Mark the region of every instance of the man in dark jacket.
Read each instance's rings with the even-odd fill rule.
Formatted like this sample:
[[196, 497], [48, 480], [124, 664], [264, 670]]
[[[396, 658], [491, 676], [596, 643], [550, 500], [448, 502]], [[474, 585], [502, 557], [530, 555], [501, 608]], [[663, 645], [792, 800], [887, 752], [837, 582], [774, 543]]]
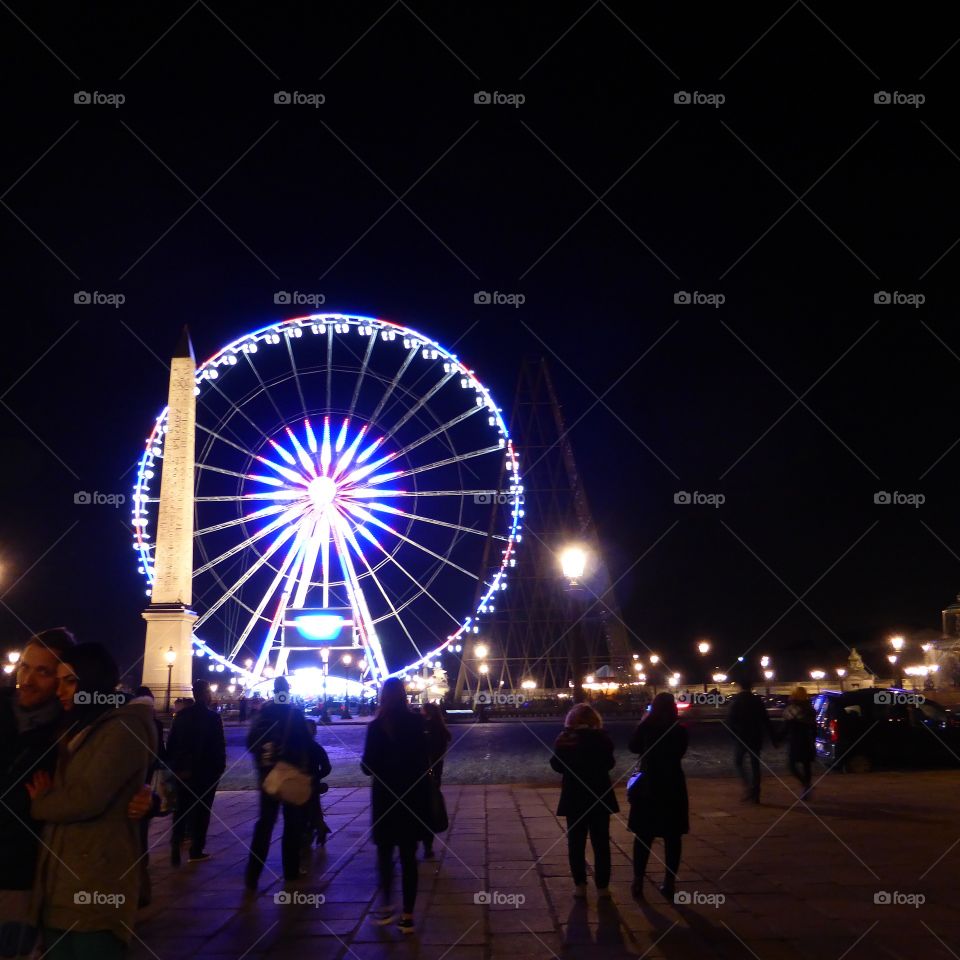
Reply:
[[193, 684], [194, 702], [180, 711], [173, 721], [167, 744], [167, 762], [177, 781], [177, 802], [171, 838], [171, 864], [179, 867], [181, 860], [180, 851], [188, 822], [190, 826], [190, 842], [189, 863], [210, 859], [204, 849], [216, 789], [226, 767], [226, 748], [222, 719], [210, 707], [212, 695], [208, 681], [201, 679]]
[[[771, 725], [763, 699], [752, 692], [752, 685], [748, 677], [737, 682], [742, 690], [731, 698], [727, 724], [735, 739], [734, 761], [745, 787], [742, 799], [746, 802], [760, 803], [760, 755], [765, 737], [774, 743]], [[744, 764], [749, 759], [749, 772]]]
[[292, 704], [288, 681], [283, 675], [274, 679], [274, 700], [264, 705], [252, 722], [247, 737], [247, 747], [253, 757], [260, 787], [260, 812], [254, 831], [245, 876], [246, 890], [252, 894], [256, 892], [260, 875], [266, 864], [273, 829], [281, 808], [283, 812], [283, 829], [281, 851], [284, 880], [296, 881], [300, 874], [300, 845], [306, 822], [306, 808], [282, 802], [262, 789], [264, 779], [276, 763], [281, 760], [307, 771], [309, 763], [310, 738], [302, 712]]
[[74, 645], [73, 635], [63, 627], [42, 632], [29, 640], [17, 664], [17, 690], [0, 690], [0, 879], [0, 943], [4, 957], [30, 956], [36, 937], [36, 929], [28, 923], [31, 891], [33, 887], [41, 825], [32, 818], [26, 784], [39, 771], [52, 775], [57, 755], [55, 744], [61, 713], [58, 692], [57, 668], [62, 654]]

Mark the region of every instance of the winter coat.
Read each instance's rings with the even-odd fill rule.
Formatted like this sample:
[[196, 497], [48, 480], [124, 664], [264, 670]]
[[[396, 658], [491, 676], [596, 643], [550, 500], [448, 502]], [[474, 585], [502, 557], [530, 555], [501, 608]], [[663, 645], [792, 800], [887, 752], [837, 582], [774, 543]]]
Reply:
[[69, 734], [49, 792], [31, 802], [32, 817], [45, 822], [34, 888], [34, 921], [53, 928], [81, 932], [109, 931], [124, 942], [129, 942], [137, 908], [141, 873], [137, 864], [142, 853], [139, 821], [127, 818], [127, 805], [143, 785], [157, 745], [152, 702], [144, 697], [104, 713], [74, 737]]
[[426, 718], [424, 722], [426, 733], [431, 770], [438, 781], [442, 778], [444, 765], [443, 759], [453, 736], [444, 724]]
[[60, 717], [59, 703], [55, 702], [42, 710], [47, 721], [19, 733], [17, 722], [14, 689], [8, 688], [0, 692], [0, 802], [0, 890], [32, 890], [38, 847], [42, 824], [31, 818], [29, 797], [25, 785], [39, 769], [53, 775], [57, 755], [54, 745]]
[[226, 768], [226, 749], [223, 725], [220, 716], [202, 703], [196, 702], [183, 709], [174, 717], [166, 746], [167, 763], [178, 779], [196, 789], [217, 783]]
[[687, 729], [675, 722], [668, 726], [645, 721], [640, 723], [629, 741], [628, 747], [631, 752], [640, 754], [640, 765], [642, 772], [641, 786], [630, 806], [628, 829], [639, 836], [665, 837], [689, 832], [689, 808], [686, 782], [681, 763], [688, 746]]
[[773, 742], [774, 738], [769, 717], [763, 701], [758, 695], [746, 690], [734, 695], [731, 699], [728, 717], [728, 725], [737, 743], [756, 753], [760, 752], [765, 738]]
[[782, 716], [784, 727], [784, 737], [787, 741], [789, 760], [797, 762], [809, 762], [815, 758], [816, 725], [816, 715], [811, 704], [807, 702], [790, 701], [784, 709]]
[[398, 844], [412, 840], [426, 840], [431, 837], [430, 820], [431, 785], [428, 775], [430, 760], [422, 715], [405, 710], [387, 721], [382, 717], [377, 717], [368, 724], [361, 768], [365, 774], [372, 776], [371, 799], [372, 839], [376, 845]]
[[280, 759], [307, 772], [310, 761], [312, 739], [302, 712], [292, 704], [270, 701], [259, 710], [249, 729], [246, 742], [247, 749], [253, 754], [254, 763], [261, 782]]
[[557, 739], [550, 762], [552, 768], [563, 775], [557, 815], [578, 820], [600, 812], [614, 813], [620, 810], [613, 790], [609, 771], [615, 767], [614, 746], [609, 735], [602, 729], [579, 727], [565, 730]]

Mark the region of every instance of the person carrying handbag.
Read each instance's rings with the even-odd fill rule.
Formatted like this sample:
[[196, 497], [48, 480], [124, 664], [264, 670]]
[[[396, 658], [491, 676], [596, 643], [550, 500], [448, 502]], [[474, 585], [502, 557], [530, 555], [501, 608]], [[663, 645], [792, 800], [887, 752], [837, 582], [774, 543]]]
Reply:
[[306, 818], [306, 806], [312, 788], [308, 769], [309, 737], [303, 713], [291, 703], [288, 680], [280, 675], [274, 681], [274, 700], [263, 707], [252, 724], [247, 737], [247, 747], [253, 756], [260, 789], [260, 813], [255, 826], [245, 873], [245, 887], [250, 894], [256, 893], [260, 876], [265, 866], [274, 826], [282, 809], [283, 831], [281, 843], [281, 856], [284, 881], [295, 882], [300, 875], [300, 845]]

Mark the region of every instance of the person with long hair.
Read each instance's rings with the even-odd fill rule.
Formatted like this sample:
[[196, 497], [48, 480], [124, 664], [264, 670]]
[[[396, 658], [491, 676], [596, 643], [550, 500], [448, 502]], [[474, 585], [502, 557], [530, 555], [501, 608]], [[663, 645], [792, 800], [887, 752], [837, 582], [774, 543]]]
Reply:
[[797, 686], [790, 694], [788, 703], [782, 712], [783, 733], [788, 749], [788, 766], [793, 776], [801, 783], [801, 800], [808, 800], [811, 796], [811, 766], [816, 754], [816, 715], [810, 701], [808, 691], [802, 686]]
[[413, 912], [417, 893], [418, 873], [416, 854], [417, 843], [432, 837], [429, 824], [430, 810], [429, 756], [423, 718], [409, 709], [402, 679], [391, 677], [385, 681], [381, 690], [377, 715], [368, 725], [361, 765], [362, 772], [372, 777], [371, 791], [372, 838], [377, 850], [380, 904], [370, 918], [378, 925], [387, 925], [396, 919], [396, 907], [391, 901], [394, 867], [394, 848], [398, 849], [401, 866], [402, 910], [398, 923], [401, 933], [414, 933]]
[[610, 816], [620, 810], [611, 782], [610, 771], [615, 767], [614, 744], [610, 737], [602, 728], [602, 718], [589, 704], [581, 703], [573, 707], [566, 716], [563, 730], [556, 740], [550, 763], [552, 768], [563, 776], [557, 814], [566, 818], [569, 863], [574, 883], [574, 897], [586, 897], [587, 884], [586, 843], [589, 836], [594, 856], [594, 878], [599, 898], [608, 898], [611, 871]]
[[644, 900], [643, 883], [654, 838], [662, 837], [664, 847], [665, 875], [660, 890], [666, 899], [673, 901], [682, 848], [682, 835], [689, 832], [689, 809], [686, 782], [681, 762], [688, 746], [688, 732], [678, 721], [678, 710], [672, 693], [662, 692], [655, 697], [648, 713], [637, 727], [629, 742], [629, 750], [640, 755], [639, 763], [640, 779], [631, 791], [628, 829], [634, 834], [633, 853], [634, 878], [631, 891], [635, 899]]
[[57, 763], [53, 777], [41, 770], [28, 785], [32, 817], [45, 823], [34, 888], [35, 905], [48, 960], [95, 956], [100, 960], [116, 960], [124, 955], [134, 924], [141, 878], [138, 863], [141, 852], [139, 823], [128, 816], [128, 804], [141, 789], [157, 746], [152, 702], [145, 698], [128, 700], [116, 692], [119, 669], [109, 652], [99, 643], [82, 643], [64, 652], [58, 670], [58, 696], [64, 711]]
[[[452, 738], [439, 704], [432, 702], [428, 702], [422, 705], [430, 765], [430, 773], [433, 783], [433, 789], [440, 791], [444, 766], [444, 757]], [[429, 859], [434, 856], [433, 843], [434, 835], [431, 831], [429, 838], [424, 843], [424, 858]]]

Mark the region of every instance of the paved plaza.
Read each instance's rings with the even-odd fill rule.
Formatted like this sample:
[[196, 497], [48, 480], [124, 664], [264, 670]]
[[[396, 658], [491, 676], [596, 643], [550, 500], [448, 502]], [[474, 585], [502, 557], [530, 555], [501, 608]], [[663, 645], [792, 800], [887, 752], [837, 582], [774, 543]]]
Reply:
[[561, 824], [554, 815], [559, 789], [540, 785], [452, 785], [444, 788], [452, 824], [437, 846], [437, 860], [421, 863], [416, 935], [404, 938], [394, 926], [379, 929], [368, 921], [375, 885], [374, 849], [369, 841], [368, 789], [333, 787], [323, 800], [333, 834], [298, 887], [285, 897], [279, 873], [279, 826], [257, 900], [244, 903], [241, 874], [256, 814], [256, 791], [225, 791], [217, 797], [208, 848], [214, 859], [174, 870], [168, 866], [167, 820], [152, 823], [154, 902], [140, 915], [131, 956], [161, 960], [319, 956], [333, 960], [441, 960], [473, 960], [617, 957], [854, 960], [879, 957], [948, 960], [960, 954], [960, 914], [955, 907], [960, 850], [960, 824], [956, 815], [960, 770], [860, 775], [831, 775], [821, 782], [809, 810], [797, 802], [790, 785], [768, 779], [761, 806], [741, 805], [738, 782], [724, 778], [691, 779], [691, 834], [686, 838], [678, 890], [687, 903], [667, 904], [652, 883], [646, 885], [647, 905], [637, 906], [630, 897], [631, 841], [623, 815], [613, 818], [613, 901], [599, 902], [592, 887], [586, 903], [573, 900]]

